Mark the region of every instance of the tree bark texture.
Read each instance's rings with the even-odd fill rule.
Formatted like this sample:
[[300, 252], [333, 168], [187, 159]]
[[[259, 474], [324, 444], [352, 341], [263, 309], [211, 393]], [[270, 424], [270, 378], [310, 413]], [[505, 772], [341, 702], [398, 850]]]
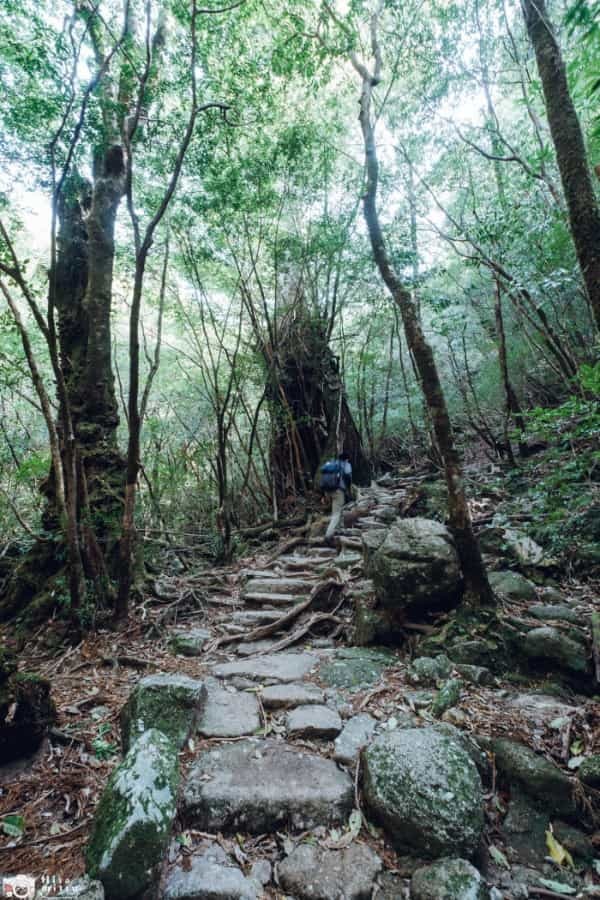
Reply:
[[321, 465], [326, 459], [336, 457], [341, 451], [348, 452], [352, 464], [354, 482], [368, 485], [371, 475], [371, 467], [363, 448], [360, 436], [347, 401], [338, 361], [328, 344], [326, 323], [309, 310], [303, 297], [299, 297], [277, 329], [277, 349], [274, 354], [268, 343], [263, 343], [263, 354], [268, 368], [267, 395], [272, 417], [271, 461], [275, 482], [275, 490], [280, 503], [287, 497], [302, 494], [314, 486]]
[[363, 198], [363, 210], [375, 263], [400, 313], [410, 351], [414, 359], [444, 467], [449, 499], [449, 523], [455, 539], [465, 581], [466, 592], [470, 599], [485, 603], [493, 603], [494, 599], [473, 527], [465, 491], [460, 459], [455, 445], [447, 406], [432, 350], [424, 335], [415, 301], [394, 270], [389, 257], [377, 210], [377, 197], [379, 170], [374, 131], [371, 116], [372, 90], [380, 81], [381, 55], [377, 37], [377, 13], [371, 21], [371, 37], [375, 71], [371, 73], [354, 55], [352, 61], [362, 80], [359, 117], [364, 141], [366, 168], [366, 189]]
[[544, 0], [521, 0], [526, 24], [534, 50], [543, 90], [547, 115], [568, 210], [569, 222], [579, 264], [597, 326], [600, 329], [600, 208], [595, 195], [581, 127], [569, 89], [564, 61], [548, 16]]

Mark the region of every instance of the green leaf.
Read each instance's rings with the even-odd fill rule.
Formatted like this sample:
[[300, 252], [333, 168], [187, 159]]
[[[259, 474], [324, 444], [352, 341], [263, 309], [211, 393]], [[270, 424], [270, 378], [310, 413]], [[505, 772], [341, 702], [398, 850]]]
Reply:
[[1, 826], [3, 833], [9, 836], [17, 838], [21, 837], [25, 829], [25, 821], [23, 816], [14, 814], [6, 816], [2, 821]]
[[510, 869], [510, 865], [504, 853], [498, 848], [494, 845], [492, 843], [489, 847], [490, 854], [495, 863], [505, 868]]

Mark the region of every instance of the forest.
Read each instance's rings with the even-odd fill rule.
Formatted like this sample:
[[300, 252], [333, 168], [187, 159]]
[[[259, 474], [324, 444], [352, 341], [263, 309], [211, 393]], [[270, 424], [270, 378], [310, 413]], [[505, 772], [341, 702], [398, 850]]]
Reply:
[[0, 897], [96, 900], [517, 900], [530, 897], [600, 897], [600, 0], [0, 0]]

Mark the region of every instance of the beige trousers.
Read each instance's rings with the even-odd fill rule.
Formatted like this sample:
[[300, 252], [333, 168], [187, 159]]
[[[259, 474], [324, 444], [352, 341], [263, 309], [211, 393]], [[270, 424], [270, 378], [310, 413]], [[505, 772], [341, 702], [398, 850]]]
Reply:
[[326, 538], [331, 538], [335, 532], [339, 524], [343, 508], [345, 504], [345, 494], [343, 490], [338, 489], [333, 493], [332, 500], [331, 518], [326, 531]]

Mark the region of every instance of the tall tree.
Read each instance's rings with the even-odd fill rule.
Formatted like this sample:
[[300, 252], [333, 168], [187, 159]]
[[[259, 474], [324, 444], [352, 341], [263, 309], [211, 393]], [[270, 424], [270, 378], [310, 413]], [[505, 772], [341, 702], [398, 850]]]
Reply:
[[[351, 62], [362, 81], [359, 118], [364, 144], [366, 175], [366, 185], [363, 197], [363, 210], [375, 263], [400, 313], [408, 345], [418, 371], [424, 396], [443, 463], [449, 502], [449, 520], [461, 562], [467, 595], [472, 602], [493, 603], [494, 599], [473, 527], [465, 489], [459, 454], [455, 444], [449, 415], [444, 393], [431, 347], [424, 334], [416, 302], [392, 264], [379, 218], [377, 199], [379, 168], [372, 109], [374, 88], [381, 83], [383, 62], [378, 32], [380, 20], [384, 8], [382, 0], [369, 20], [370, 42], [373, 66], [372, 70], [352, 51], [350, 55]], [[339, 20], [329, 7], [333, 19], [339, 24]]]
[[546, 109], [567, 206], [570, 226], [579, 264], [597, 326], [600, 330], [600, 208], [594, 192], [582, 129], [570, 92], [565, 67], [560, 48], [550, 21], [544, 0], [522, 0], [522, 6], [527, 28], [535, 53], [544, 95]]

